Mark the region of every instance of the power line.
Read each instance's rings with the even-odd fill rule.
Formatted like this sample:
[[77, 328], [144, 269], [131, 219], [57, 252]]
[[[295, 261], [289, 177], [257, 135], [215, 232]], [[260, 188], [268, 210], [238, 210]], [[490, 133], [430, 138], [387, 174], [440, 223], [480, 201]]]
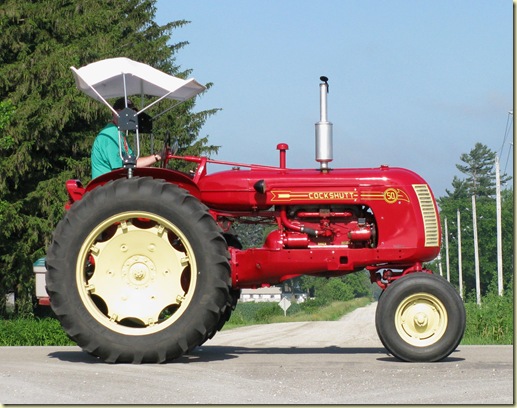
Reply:
[[508, 163], [511, 151], [512, 151], [513, 144], [514, 143], [510, 142], [510, 148], [509, 148], [507, 157], [504, 170], [503, 173], [504, 174], [506, 174], [506, 170]]
[[509, 129], [511, 128], [511, 124], [513, 117], [513, 111], [509, 111], [508, 113], [506, 126], [503, 141], [499, 154], [499, 157], [501, 157], [503, 152], [504, 146], [506, 142], [506, 139], [509, 133]]
[[[511, 131], [513, 124], [513, 110], [512, 110], [508, 112], [508, 113], [505, 131], [502, 144], [499, 152], [499, 156], [498, 157], [502, 158], [503, 156], [504, 149], [508, 135], [512, 132]], [[509, 145], [509, 147], [507, 157], [503, 174], [506, 174], [506, 171], [508, 164], [511, 152], [513, 147], [513, 144], [510, 140]]]

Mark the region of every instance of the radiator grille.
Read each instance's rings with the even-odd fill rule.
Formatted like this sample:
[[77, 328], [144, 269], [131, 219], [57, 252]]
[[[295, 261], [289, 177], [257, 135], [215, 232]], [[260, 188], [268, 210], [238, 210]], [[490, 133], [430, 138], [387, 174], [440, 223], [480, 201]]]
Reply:
[[413, 187], [416, 193], [420, 206], [424, 225], [425, 239], [425, 247], [432, 247], [439, 246], [439, 226], [436, 211], [431, 193], [427, 184], [415, 184]]

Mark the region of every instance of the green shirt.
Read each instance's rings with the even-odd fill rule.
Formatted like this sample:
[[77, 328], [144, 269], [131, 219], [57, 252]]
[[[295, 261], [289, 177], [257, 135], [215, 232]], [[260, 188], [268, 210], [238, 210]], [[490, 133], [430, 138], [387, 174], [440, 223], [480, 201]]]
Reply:
[[[94, 142], [91, 155], [92, 179], [116, 169], [121, 168], [123, 164], [120, 154], [119, 147], [119, 135], [117, 126], [113, 123], [109, 123], [98, 134]], [[131, 154], [131, 149], [129, 149]]]

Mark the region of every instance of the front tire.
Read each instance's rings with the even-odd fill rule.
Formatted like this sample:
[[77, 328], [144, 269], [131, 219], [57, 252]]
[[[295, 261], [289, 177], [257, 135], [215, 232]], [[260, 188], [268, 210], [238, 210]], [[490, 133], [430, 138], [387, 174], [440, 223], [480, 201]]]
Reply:
[[451, 284], [441, 277], [427, 273], [417, 272], [398, 279], [387, 288], [379, 299], [376, 314], [376, 328], [381, 341], [388, 351], [400, 360], [416, 362], [426, 361], [430, 362], [442, 360], [454, 351], [462, 339], [466, 323], [466, 314], [462, 300]]
[[183, 189], [160, 180], [135, 177], [113, 181], [86, 194], [81, 201], [75, 203], [57, 227], [46, 260], [48, 270], [46, 280], [52, 307], [66, 333], [86, 351], [108, 362], [139, 363], [149, 362], [158, 363], [176, 358], [199, 345], [216, 327], [227, 306], [231, 281], [227, 248], [222, 233], [204, 205]]

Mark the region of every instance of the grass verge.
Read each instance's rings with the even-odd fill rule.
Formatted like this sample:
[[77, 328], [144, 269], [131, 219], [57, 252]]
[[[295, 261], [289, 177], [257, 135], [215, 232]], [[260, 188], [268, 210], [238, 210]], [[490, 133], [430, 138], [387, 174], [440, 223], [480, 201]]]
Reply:
[[0, 346], [67, 346], [76, 345], [75, 342], [71, 341], [61, 327], [57, 319], [49, 317], [44, 318], [19, 318], [11, 320], [0, 320]]

